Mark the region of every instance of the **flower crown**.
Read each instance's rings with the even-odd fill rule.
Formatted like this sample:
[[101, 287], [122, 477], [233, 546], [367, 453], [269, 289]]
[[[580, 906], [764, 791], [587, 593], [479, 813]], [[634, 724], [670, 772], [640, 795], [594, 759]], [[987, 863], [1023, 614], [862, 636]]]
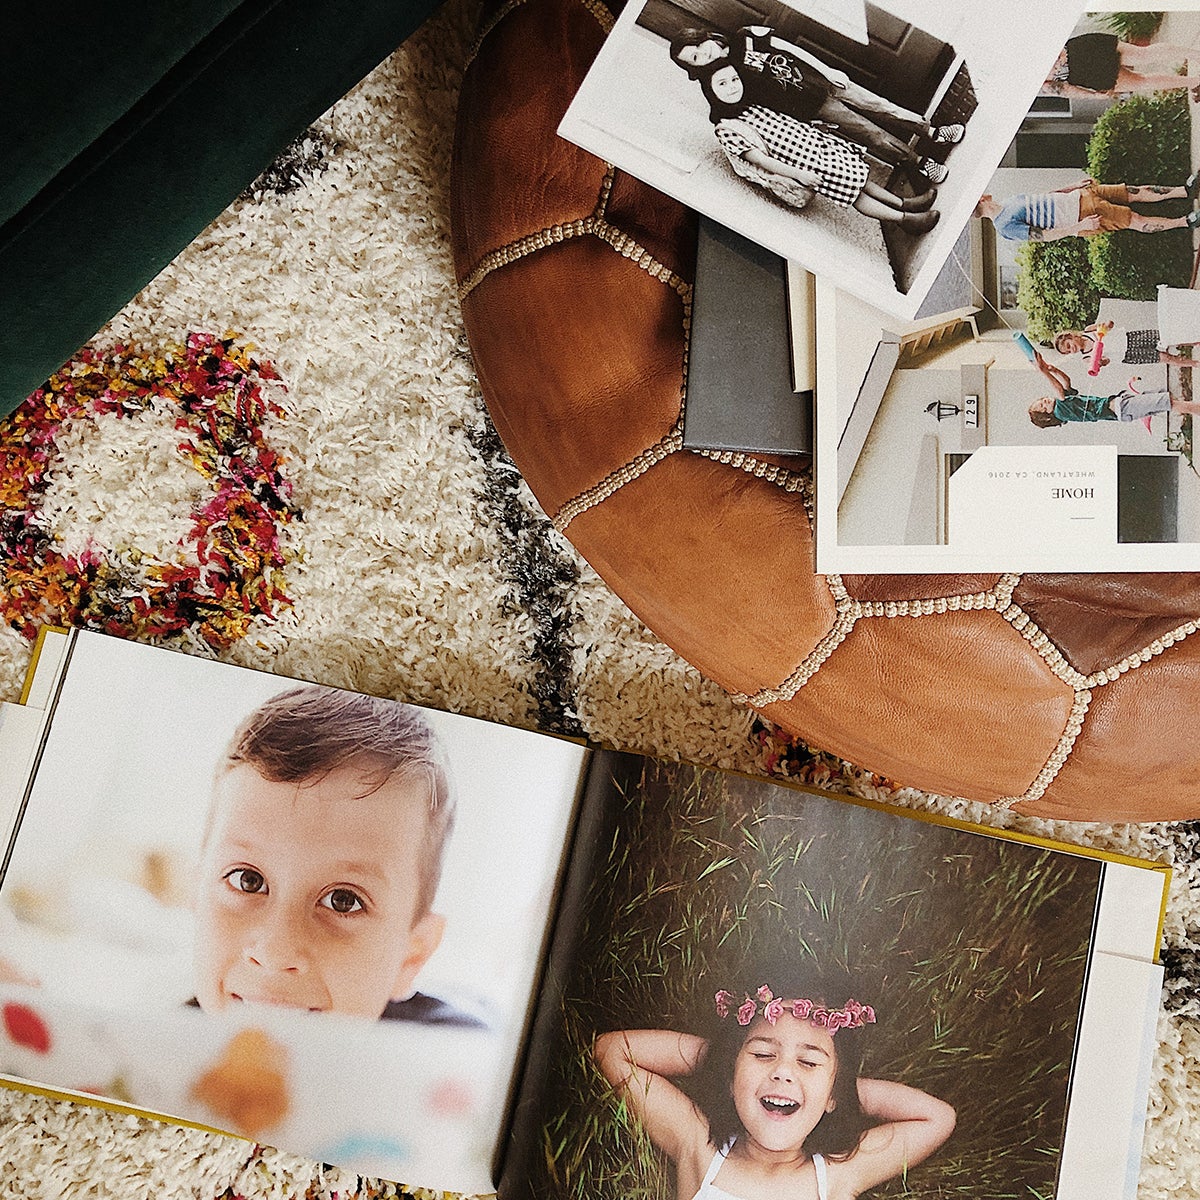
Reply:
[[834, 1035], [839, 1028], [858, 1028], [876, 1021], [875, 1011], [871, 1006], [862, 1004], [849, 997], [843, 1007], [834, 1009], [819, 1005], [806, 998], [785, 999], [774, 996], [770, 988], [764, 984], [758, 988], [754, 996], [747, 994], [741, 1003], [737, 1004], [735, 996], [726, 990], [720, 990], [715, 995], [716, 1012], [722, 1020], [735, 1011], [738, 1025], [745, 1026], [752, 1022], [762, 1006], [761, 1014], [771, 1026], [786, 1012], [790, 1012], [794, 1018], [808, 1021]]

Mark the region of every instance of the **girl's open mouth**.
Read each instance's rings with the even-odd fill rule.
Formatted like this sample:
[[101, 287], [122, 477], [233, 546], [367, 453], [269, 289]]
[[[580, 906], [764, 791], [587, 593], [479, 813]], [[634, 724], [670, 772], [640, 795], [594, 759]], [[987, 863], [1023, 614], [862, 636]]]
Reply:
[[774, 1096], [765, 1096], [760, 1098], [759, 1104], [769, 1113], [774, 1115], [787, 1116], [795, 1112], [800, 1106], [798, 1102], [784, 1097]]

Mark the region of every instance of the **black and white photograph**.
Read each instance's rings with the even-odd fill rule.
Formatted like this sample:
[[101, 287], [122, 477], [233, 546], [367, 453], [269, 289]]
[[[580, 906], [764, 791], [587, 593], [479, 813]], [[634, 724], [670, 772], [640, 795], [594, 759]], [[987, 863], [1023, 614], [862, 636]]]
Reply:
[[1078, 13], [1074, 4], [1046, 8], [1026, 0], [999, 9], [938, 5], [926, 0], [907, 0], [887, 6], [844, 0], [803, 11], [780, 1], [752, 10], [737, 0], [649, 0], [626, 8], [558, 129], [565, 138], [792, 261], [822, 272], [839, 286], [902, 317], [914, 315], [1032, 99], [1044, 81]]

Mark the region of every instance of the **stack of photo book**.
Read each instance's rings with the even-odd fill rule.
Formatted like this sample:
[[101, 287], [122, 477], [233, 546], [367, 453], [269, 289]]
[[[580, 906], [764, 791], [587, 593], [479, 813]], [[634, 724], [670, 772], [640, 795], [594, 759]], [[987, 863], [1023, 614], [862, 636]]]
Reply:
[[648, 758], [279, 677], [88, 632], [42, 634], [21, 702], [0, 707], [0, 1068], [5, 1084], [215, 1128], [413, 1186], [520, 1197], [690, 1196], [715, 1174], [751, 1194], [756, 1150], [794, 1162], [800, 1147], [835, 1195], [1131, 1197], [1135, 1191], [1162, 974], [1157, 959], [1168, 868], [758, 778]]
[[684, 411], [684, 444], [693, 450], [806, 455], [816, 468], [816, 569], [826, 572], [1128, 571], [1200, 568], [1200, 474], [1193, 463], [1194, 373], [1200, 325], [1196, 238], [1200, 128], [1195, 115], [1200, 63], [1200, 9], [1179, 0], [1152, 11], [1089, 11], [1078, 5], [951, 6], [923, 0], [776, 5], [754, 17], [732, 1], [639, 0], [626, 6], [559, 129], [564, 136], [701, 212]]

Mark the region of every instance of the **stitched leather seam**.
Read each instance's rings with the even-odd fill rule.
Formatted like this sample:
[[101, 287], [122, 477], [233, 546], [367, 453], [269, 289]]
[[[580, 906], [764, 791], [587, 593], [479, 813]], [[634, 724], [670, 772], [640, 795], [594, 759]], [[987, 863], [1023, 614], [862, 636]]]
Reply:
[[458, 298], [461, 303], [493, 270], [526, 257], [540, 250], [592, 232], [596, 222], [594, 215], [565, 224], [556, 224], [519, 239], [488, 253], [458, 287]]
[[475, 60], [481, 48], [483, 43], [490, 34], [512, 11], [526, 3], [526, 0], [509, 0], [506, 4], [502, 5], [488, 22], [481, 27], [468, 51], [464, 67], [464, 71], [470, 67]]
[[852, 629], [857, 619], [852, 613], [840, 611], [832, 628], [800, 665], [779, 687], [762, 689], [752, 695], [741, 693], [731, 693], [731, 698], [736, 702], [760, 709], [766, 705], [792, 699], [830, 657]]
[[581, 0], [582, 5], [597, 21], [606, 34], [611, 32], [615, 24], [615, 19], [606, 7], [597, 0]]
[[1170, 646], [1185, 639], [1200, 630], [1200, 621], [1190, 620], [1155, 639], [1146, 646], [1134, 652], [1116, 664], [1086, 677], [1086, 686], [1099, 686], [1116, 680], [1120, 675], [1138, 667], [1161, 653]]
[[1040, 799], [1066, 763], [1082, 728], [1092, 697], [1092, 692], [1085, 687], [1076, 691], [1074, 702], [1062, 735], [1046, 763], [1023, 795], [996, 800], [995, 806], [1004, 809], [1011, 809], [1020, 804]]
[[838, 615], [833, 628], [787, 679], [776, 687], [761, 689], [753, 695], [734, 693], [732, 699], [753, 707], [793, 699], [844, 639], [859, 619], [884, 618], [903, 616], [916, 618], [954, 611], [995, 609], [1007, 604], [1008, 597], [1019, 578], [1016, 574], [1004, 576], [993, 589], [983, 592], [904, 601], [863, 602], [850, 597], [840, 574], [831, 574], [826, 577], [826, 583], [836, 607]]
[[573, 520], [584, 512], [600, 504], [627, 484], [638, 478], [660, 462], [682, 448], [682, 424], [677, 421], [668, 434], [657, 442], [612, 472], [598, 483], [582, 492], [562, 506], [552, 518], [552, 524], [560, 533], [564, 533]]
[[587, 217], [564, 224], [555, 224], [487, 253], [457, 288], [460, 303], [493, 271], [549, 247], [590, 233], [603, 241], [623, 257], [675, 291], [683, 300], [689, 311], [692, 299], [692, 286], [659, 261], [633, 238], [593, 213]]
[[781, 466], [763, 461], [746, 452], [738, 451], [688, 448], [690, 453], [737, 469], [778, 486], [784, 491], [790, 493], [800, 492], [803, 498], [809, 489], [807, 477]]
[[593, 215], [601, 220], [605, 219], [608, 205], [615, 179], [616, 168], [609, 164], [603, 179], [596, 207]]
[[601, 217], [596, 217], [594, 226], [590, 231], [620, 254], [675, 291], [690, 309], [693, 287], [656, 258], [633, 238]]

